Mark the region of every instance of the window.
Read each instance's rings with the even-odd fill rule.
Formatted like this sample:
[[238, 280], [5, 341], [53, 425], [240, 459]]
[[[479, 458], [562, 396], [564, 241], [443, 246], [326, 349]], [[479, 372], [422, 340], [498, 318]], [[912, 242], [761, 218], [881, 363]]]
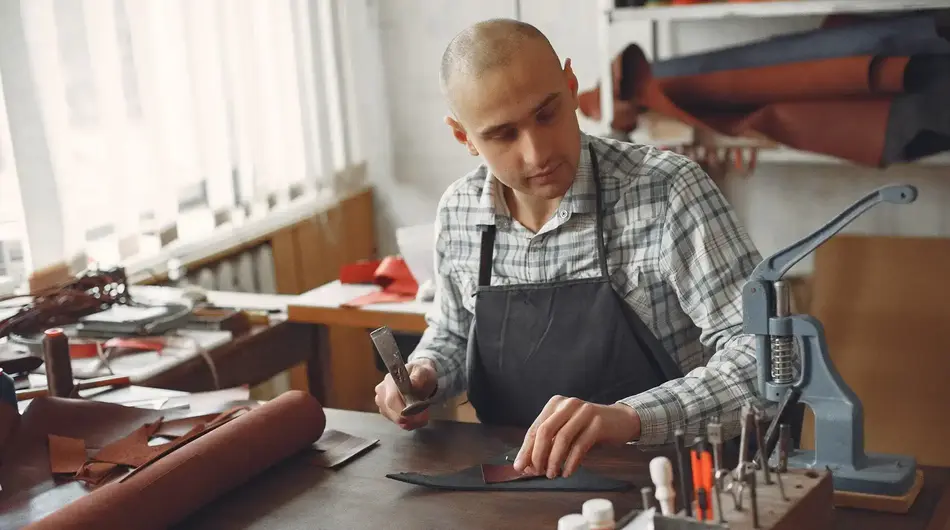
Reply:
[[[0, 96], [0, 276], [7, 276], [17, 284], [25, 280], [24, 273], [24, 259], [23, 242], [26, 236], [16, 170], [6, 108], [4, 100]], [[2, 94], [3, 80], [0, 76], [0, 94]]]
[[[20, 3], [22, 26], [36, 99], [45, 129], [63, 227], [64, 257], [81, 250], [97, 261], [115, 263], [130, 257], [123, 251], [152, 252], [166, 243], [158, 234], [177, 234], [178, 241], [199, 240], [214, 231], [228, 210], [278, 205], [297, 195], [290, 188], [315, 189], [333, 181], [333, 173], [352, 164], [353, 136], [344, 126], [354, 107], [344, 84], [346, 44], [342, 37], [338, 0], [33, 0]], [[3, 217], [21, 206], [16, 185], [4, 116], [0, 108], [0, 226], [23, 226], [22, 216]], [[23, 234], [13, 238], [0, 233], [0, 240], [20, 240]], [[137, 244], [119, 245], [133, 238]]]

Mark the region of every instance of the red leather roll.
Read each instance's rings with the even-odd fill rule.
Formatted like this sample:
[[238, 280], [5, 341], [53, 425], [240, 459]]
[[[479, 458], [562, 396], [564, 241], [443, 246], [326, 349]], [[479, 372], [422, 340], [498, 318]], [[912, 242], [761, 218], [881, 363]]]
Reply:
[[[193, 512], [275, 464], [303, 450], [319, 439], [325, 428], [326, 418], [320, 403], [309, 393], [290, 391], [198, 436], [119, 481], [111, 482], [87, 492], [85, 485], [75, 481], [52, 485], [47, 443], [30, 443], [20, 460], [0, 474], [8, 477], [0, 501], [0, 527], [39, 529], [77, 529], [82, 528], [115, 529], [135, 528], [144, 530], [166, 528], [184, 519]], [[50, 428], [31, 428], [23, 442], [53, 434], [77, 438], [82, 432], [87, 449], [100, 448], [130, 434], [129, 427], [156, 420], [163, 412], [76, 400], [43, 403], [46, 418], [33, 424]], [[62, 420], [61, 414], [70, 408], [86, 419], [105, 415], [95, 426], [70, 428], [69, 421], [59, 425], [45, 421], [49, 418]], [[114, 414], [125, 415], [127, 420], [114, 420]], [[12, 443], [7, 449], [26, 446], [21, 443]], [[10, 464], [12, 455], [8, 454], [3, 464]]]

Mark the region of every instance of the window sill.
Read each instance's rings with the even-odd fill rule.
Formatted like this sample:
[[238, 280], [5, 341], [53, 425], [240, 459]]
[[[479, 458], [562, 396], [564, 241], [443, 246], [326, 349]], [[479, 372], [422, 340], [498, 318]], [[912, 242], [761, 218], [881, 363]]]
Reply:
[[328, 211], [348, 199], [366, 191], [369, 186], [365, 184], [343, 188], [332, 188], [304, 194], [282, 207], [277, 208], [257, 217], [251, 217], [236, 224], [228, 223], [220, 226], [205, 238], [173, 242], [156, 253], [151, 253], [147, 256], [130, 258], [123, 263], [130, 284], [142, 283], [154, 278], [164, 278], [169, 273], [169, 261], [176, 260], [186, 269], [216, 256], [226, 254], [239, 247], [257, 245], [274, 233]]

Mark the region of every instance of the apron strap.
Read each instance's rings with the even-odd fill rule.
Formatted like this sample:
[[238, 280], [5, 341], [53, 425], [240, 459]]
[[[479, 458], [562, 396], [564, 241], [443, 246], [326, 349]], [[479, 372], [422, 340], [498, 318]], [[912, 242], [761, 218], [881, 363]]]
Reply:
[[482, 233], [480, 251], [480, 259], [478, 281], [478, 286], [490, 286], [493, 257], [493, 250], [496, 231], [494, 225], [482, 226]]
[[596, 230], [598, 250], [598, 259], [602, 277], [605, 279], [609, 278], [607, 265], [606, 248], [604, 240], [603, 213], [602, 209], [601, 186], [599, 171], [599, 166], [592, 143], [588, 143], [588, 147], [592, 166], [592, 171], [595, 188], [595, 208]]

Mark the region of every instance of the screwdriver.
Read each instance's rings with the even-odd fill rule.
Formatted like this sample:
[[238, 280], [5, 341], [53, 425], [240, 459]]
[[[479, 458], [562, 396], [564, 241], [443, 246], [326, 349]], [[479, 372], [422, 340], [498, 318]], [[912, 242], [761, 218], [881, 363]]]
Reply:
[[680, 494], [687, 517], [692, 517], [692, 501], [690, 494], [691, 490], [686, 488], [687, 481], [686, 472], [686, 468], [687, 450], [685, 446], [685, 433], [683, 429], [676, 429], [674, 433], [674, 440], [676, 451], [678, 478]]
[[710, 504], [710, 496], [712, 492], [712, 479], [713, 475], [712, 464], [712, 457], [706, 446], [706, 441], [701, 437], [696, 437], [694, 448], [691, 451], [691, 459], [693, 478], [693, 484], [697, 505], [696, 518], [699, 520], [712, 520], [712, 510]]

